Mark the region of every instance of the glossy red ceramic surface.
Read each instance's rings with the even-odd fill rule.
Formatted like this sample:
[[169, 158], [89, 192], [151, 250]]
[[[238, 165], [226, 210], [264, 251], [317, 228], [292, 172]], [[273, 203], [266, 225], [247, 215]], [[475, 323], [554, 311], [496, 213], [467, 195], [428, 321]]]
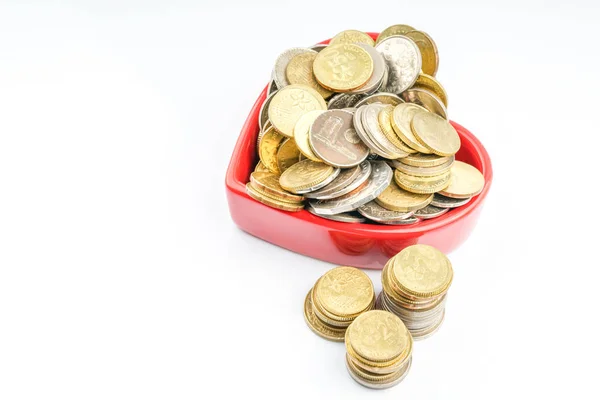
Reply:
[[[409, 245], [420, 243], [432, 245], [447, 254], [459, 246], [467, 239], [477, 222], [492, 181], [492, 166], [487, 151], [475, 136], [459, 124], [452, 122], [461, 137], [461, 148], [455, 158], [468, 163], [479, 169], [485, 177], [485, 187], [481, 193], [464, 206], [454, 209], [437, 218], [406, 226], [388, 226], [372, 224], [350, 224], [328, 220], [315, 216], [304, 210], [293, 213], [273, 209], [250, 198], [245, 191], [245, 185], [258, 160], [256, 142], [259, 129], [258, 120], [260, 107], [266, 97], [266, 87], [254, 105], [243, 127], [231, 158], [226, 177], [226, 188], [231, 218], [241, 229], [257, 237], [292, 251], [336, 264], [376, 269], [381, 269], [388, 259]], [[378, 34], [371, 34], [375, 39]]]

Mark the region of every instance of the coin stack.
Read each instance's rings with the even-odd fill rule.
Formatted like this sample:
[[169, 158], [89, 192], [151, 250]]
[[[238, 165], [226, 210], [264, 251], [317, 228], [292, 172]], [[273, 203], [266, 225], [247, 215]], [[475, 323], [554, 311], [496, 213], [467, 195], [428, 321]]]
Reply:
[[346, 365], [351, 376], [360, 384], [369, 388], [380, 389], [388, 388], [401, 382], [408, 373], [411, 368], [413, 339], [402, 320], [390, 312], [378, 310], [373, 310], [364, 313], [357, 317], [347, 330], [345, 335], [346, 357]]
[[402, 319], [415, 340], [425, 339], [437, 331], [444, 320], [446, 295], [453, 279], [453, 271], [450, 261], [443, 253], [431, 246], [419, 244], [407, 247], [388, 261], [382, 272], [382, 282], [383, 290], [377, 298], [377, 308], [393, 313]]
[[[384, 30], [375, 41], [366, 33], [354, 30], [343, 31], [332, 39], [329, 44], [285, 50], [276, 60], [267, 97], [260, 110], [257, 149], [260, 159], [255, 171], [269, 172], [270, 190], [252, 183], [247, 187], [249, 195], [269, 206], [288, 211], [300, 211], [308, 199], [308, 211], [320, 217], [350, 223], [372, 222], [397, 225], [412, 224], [424, 219], [436, 218], [452, 208], [463, 206], [484, 188], [483, 175], [475, 168], [455, 160], [454, 155], [460, 148], [460, 137], [447, 118], [447, 93], [435, 77], [439, 62], [436, 44], [427, 34], [407, 25], [394, 25]], [[279, 186], [272, 185], [275, 178], [279, 178]], [[460, 186], [451, 191], [452, 184]]]
[[310, 329], [318, 335], [326, 339], [339, 342], [344, 341], [346, 330], [359, 315], [374, 308], [375, 302], [374, 288], [371, 280], [365, 273], [354, 267], [340, 266], [329, 271], [319, 278], [306, 297], [304, 305], [304, 313], [305, 319]]

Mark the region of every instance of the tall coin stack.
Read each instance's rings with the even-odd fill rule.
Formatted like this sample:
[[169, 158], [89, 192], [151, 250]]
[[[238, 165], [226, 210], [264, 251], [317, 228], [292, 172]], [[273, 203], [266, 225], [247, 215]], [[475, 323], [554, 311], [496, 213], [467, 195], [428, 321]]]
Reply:
[[[392, 225], [405, 225], [440, 216], [453, 208], [462, 206], [483, 189], [483, 177], [477, 169], [456, 168], [455, 156], [461, 145], [460, 136], [448, 120], [446, 91], [436, 78], [439, 61], [437, 48], [431, 36], [408, 25], [394, 25], [381, 32], [376, 41], [363, 31], [347, 30], [336, 35], [328, 45], [317, 45], [305, 48], [295, 47], [282, 52], [275, 62], [267, 96], [259, 112], [257, 150], [260, 160], [254, 172], [262, 172], [261, 179], [270, 181], [268, 186], [257, 184], [257, 177], [246, 187], [249, 196], [267, 205], [286, 211], [301, 211], [307, 202], [307, 211], [322, 218], [351, 223], [371, 222]], [[467, 174], [471, 184], [468, 188], [448, 191], [453, 182], [466, 182], [462, 177], [452, 178], [457, 174]]]
[[386, 311], [375, 310], [360, 314], [347, 330], [345, 337], [346, 355], [346, 364], [349, 373], [357, 382], [366, 387], [377, 389], [384, 389], [395, 385], [402, 381], [409, 371], [412, 360], [412, 348], [413, 340], [409, 332], [400, 318]]
[[393, 313], [402, 319], [415, 340], [425, 339], [437, 331], [444, 320], [446, 295], [451, 284], [453, 276], [453, 270], [450, 261], [443, 253], [431, 246], [419, 244], [407, 247], [388, 261], [382, 272], [382, 282], [383, 290], [377, 300], [377, 308]]
[[304, 305], [304, 313], [305, 319], [310, 329], [318, 335], [326, 339], [339, 342], [344, 341], [346, 330], [350, 325], [361, 313], [373, 309], [375, 305], [375, 296], [372, 282], [366, 274], [358, 269], [353, 267], [340, 266], [329, 271], [319, 278], [306, 297]]

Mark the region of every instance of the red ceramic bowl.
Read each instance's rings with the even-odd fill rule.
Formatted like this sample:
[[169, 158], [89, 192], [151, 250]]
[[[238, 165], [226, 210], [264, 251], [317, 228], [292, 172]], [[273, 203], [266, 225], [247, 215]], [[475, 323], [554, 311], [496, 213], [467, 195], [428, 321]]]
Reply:
[[[389, 259], [407, 246], [419, 243], [431, 245], [446, 253], [450, 252], [459, 246], [468, 238], [478, 219], [492, 181], [492, 166], [488, 153], [476, 137], [460, 124], [452, 122], [461, 139], [461, 148], [455, 158], [479, 168], [485, 178], [484, 190], [464, 206], [454, 209], [435, 219], [425, 220], [406, 226], [390, 226], [371, 224], [351, 224], [333, 221], [315, 216], [304, 210], [297, 212], [286, 212], [271, 208], [256, 201], [246, 194], [245, 185], [258, 160], [256, 141], [259, 130], [258, 121], [260, 108], [266, 97], [266, 87], [256, 101], [244, 125], [232, 155], [226, 176], [226, 189], [230, 212], [233, 220], [240, 228], [254, 236], [295, 252], [336, 264], [375, 269], [381, 269]], [[375, 39], [377, 34], [370, 33]]]

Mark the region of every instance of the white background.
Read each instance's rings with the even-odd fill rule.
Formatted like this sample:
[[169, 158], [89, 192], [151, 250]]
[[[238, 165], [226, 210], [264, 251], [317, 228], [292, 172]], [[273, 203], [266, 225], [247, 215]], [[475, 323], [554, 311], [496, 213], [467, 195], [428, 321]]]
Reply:
[[[417, 1], [237, 1], [14, 1], [0, 1], [0, 399], [73, 399], [360, 398], [431, 399], [597, 398], [599, 257], [598, 210], [599, 61], [598, 46], [600, 12], [593, 1], [501, 1], [497, 2]], [[346, 29], [379, 31], [395, 23], [410, 24], [429, 33], [437, 42], [441, 59], [438, 77], [450, 94], [449, 116], [474, 132], [486, 146], [493, 160], [495, 179], [479, 223], [469, 241], [450, 255], [455, 271], [444, 326], [433, 338], [415, 344], [413, 368], [403, 384], [381, 393], [358, 386], [345, 371], [343, 345], [322, 340], [306, 328], [302, 315], [303, 298], [316, 279], [333, 265], [300, 256], [258, 240], [238, 230], [229, 218], [223, 182], [228, 160], [245, 117], [267, 80], [277, 54], [288, 47], [310, 45]], [[377, 290], [381, 287], [379, 272], [370, 271]]]

